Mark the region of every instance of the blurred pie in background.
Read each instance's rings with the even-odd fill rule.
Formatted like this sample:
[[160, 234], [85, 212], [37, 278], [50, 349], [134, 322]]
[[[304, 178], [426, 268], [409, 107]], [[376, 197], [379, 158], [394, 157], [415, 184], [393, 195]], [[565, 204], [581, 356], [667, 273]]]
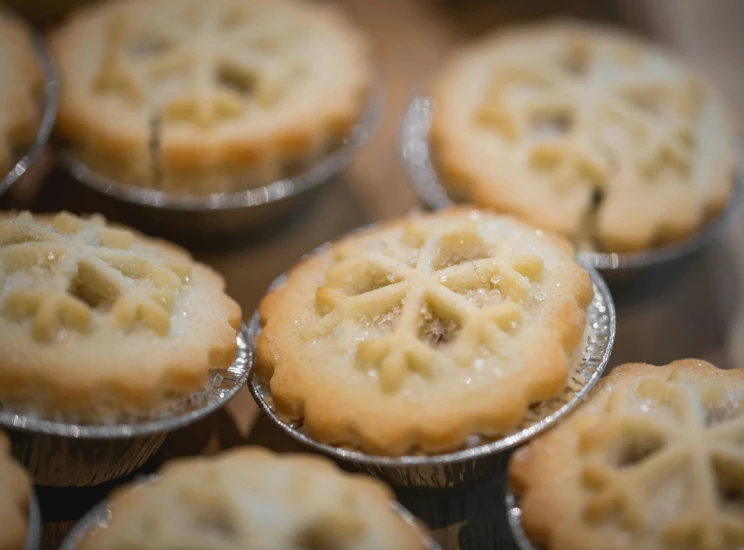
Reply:
[[28, 527], [29, 504], [32, 488], [30, 477], [12, 457], [10, 453], [10, 442], [3, 432], [0, 432], [0, 526], [0, 550], [23, 550]]
[[62, 93], [57, 129], [74, 153], [94, 168], [123, 183], [159, 188], [175, 194], [205, 194], [263, 185], [306, 168], [342, 141], [358, 118], [365, 103], [370, 77], [365, 40], [331, 7], [294, 0], [113, 0], [83, 7], [72, 14], [53, 36], [52, 44], [60, 70]]
[[516, 28], [495, 34], [458, 52], [437, 78], [433, 91], [435, 108], [430, 137], [436, 165], [455, 198], [518, 215], [542, 227], [570, 236], [581, 248], [617, 252], [638, 251], [689, 236], [720, 210], [732, 193], [735, 169], [734, 136], [724, 104], [708, 83], [656, 47], [619, 31], [577, 22], [563, 21]]
[[242, 447], [217, 456], [183, 459], [166, 464], [159, 480], [152, 483], [118, 488], [111, 499], [110, 520], [106, 526], [91, 530], [83, 539], [79, 548], [85, 550], [239, 549], [354, 550], [426, 550], [425, 534], [396, 513], [392, 490], [379, 481], [362, 475], [343, 472], [330, 459], [308, 455], [276, 454], [259, 447]]
[[40, 99], [43, 91], [43, 76], [35, 55], [32, 35], [29, 29], [18, 20], [0, 10], [0, 179], [4, 177], [33, 141], [38, 130], [41, 117]]

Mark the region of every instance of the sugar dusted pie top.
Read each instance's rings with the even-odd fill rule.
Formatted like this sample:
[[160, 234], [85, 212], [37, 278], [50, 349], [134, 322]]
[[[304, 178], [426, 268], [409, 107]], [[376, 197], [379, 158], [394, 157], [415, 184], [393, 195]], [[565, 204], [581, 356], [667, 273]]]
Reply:
[[40, 122], [40, 107], [38, 103], [39, 94], [43, 80], [40, 68], [36, 60], [31, 33], [21, 22], [5, 14], [0, 9], [0, 178], [4, 177], [17, 160], [15, 157], [34, 139]]
[[17, 462], [10, 456], [10, 444], [4, 433], [0, 432], [0, 526], [0, 550], [23, 550], [25, 543], [28, 525], [29, 503], [32, 488], [29, 476]]
[[553, 396], [563, 388], [585, 325], [585, 310], [593, 294], [589, 275], [574, 262], [572, 248], [565, 242], [508, 218], [472, 211], [457, 209], [437, 214], [413, 216], [353, 234], [302, 262], [290, 272], [285, 284], [262, 300], [260, 311], [263, 327], [257, 343], [257, 372], [270, 386], [273, 400], [280, 412], [303, 420], [303, 426], [317, 441], [356, 446], [369, 452], [396, 455], [419, 449], [432, 453], [462, 446], [469, 435], [498, 435], [515, 426], [531, 403]]
[[167, 397], [204, 388], [209, 370], [229, 366], [235, 356], [236, 332], [240, 322], [240, 307], [224, 294], [224, 280], [207, 267], [194, 262], [186, 252], [170, 244], [144, 237], [125, 228], [108, 225], [102, 217], [80, 218], [67, 213], [50, 216], [23, 214], [0, 217], [0, 403], [41, 409], [64, 414], [102, 407], [118, 411], [151, 407]]
[[498, 33], [462, 51], [445, 68], [434, 86], [435, 112], [430, 136], [439, 168], [456, 193], [468, 196], [477, 204], [513, 212], [542, 227], [570, 236], [583, 246], [619, 252], [642, 249], [687, 236], [721, 208], [732, 192], [735, 157], [730, 119], [715, 92], [697, 76], [656, 47], [610, 29], [572, 22], [557, 22]]
[[128, 183], [159, 187], [171, 192], [209, 193], [271, 183], [294, 165], [308, 163], [339, 142], [359, 116], [370, 78], [365, 45], [355, 30], [331, 7], [298, 0], [109, 0], [74, 13], [52, 39], [63, 83], [58, 128], [84, 160]]
[[309, 455], [277, 455], [260, 448], [243, 448], [215, 457], [184, 460], [167, 465], [160, 479], [155, 483], [136, 489], [120, 489], [111, 500], [112, 518], [107, 528], [93, 531], [81, 543], [80, 550], [181, 550], [188, 548], [203, 550], [424, 550], [425, 546], [419, 531], [404, 521], [391, 507], [394, 497], [392, 491], [379, 481], [364, 476], [344, 473], [329, 460]]
[[734, 550], [744, 546], [744, 372], [740, 370], [723, 371], [698, 360], [684, 360], [662, 367], [638, 364], [619, 367], [601, 382], [591, 400], [563, 424], [515, 453], [510, 466], [510, 482], [520, 496], [523, 524], [530, 539], [548, 550]]

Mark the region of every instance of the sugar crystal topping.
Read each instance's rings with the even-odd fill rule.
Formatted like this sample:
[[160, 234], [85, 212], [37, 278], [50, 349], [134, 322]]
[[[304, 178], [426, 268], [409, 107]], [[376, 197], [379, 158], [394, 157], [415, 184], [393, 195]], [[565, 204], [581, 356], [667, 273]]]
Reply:
[[28, 322], [33, 338], [40, 343], [48, 342], [68, 331], [91, 336], [105, 327], [126, 333], [143, 328], [161, 337], [168, 336], [176, 295], [189, 280], [191, 265], [183, 259], [166, 255], [157, 255], [138, 246], [131, 232], [106, 226], [102, 217], [96, 215], [87, 220], [65, 213], [58, 214], [46, 224], [25, 213], [15, 218], [0, 221], [0, 315], [20, 323]]
[[334, 263], [326, 273], [325, 282], [316, 292], [315, 307], [320, 319], [306, 334], [310, 338], [325, 338], [342, 324], [351, 321], [361, 327], [371, 320], [378, 325], [386, 325], [388, 329], [358, 340], [355, 362], [360, 369], [377, 371], [381, 388], [387, 392], [397, 392], [409, 374], [416, 373], [424, 377], [434, 377], [439, 351], [446, 347], [453, 363], [464, 368], [478, 368], [480, 354], [496, 355], [508, 353], [510, 334], [519, 330], [524, 311], [524, 303], [543, 274], [543, 259], [535, 254], [514, 254], [511, 245], [505, 239], [492, 246], [482, 238], [474, 221], [467, 221], [452, 229], [438, 231], [432, 226], [420, 226], [413, 222], [407, 224], [401, 238], [401, 249], [394, 251], [348, 248], [339, 248]]

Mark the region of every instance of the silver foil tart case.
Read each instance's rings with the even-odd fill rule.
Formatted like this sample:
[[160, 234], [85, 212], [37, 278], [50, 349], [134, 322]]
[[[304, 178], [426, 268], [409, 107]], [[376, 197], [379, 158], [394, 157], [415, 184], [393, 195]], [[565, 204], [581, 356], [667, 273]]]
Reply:
[[177, 410], [137, 422], [114, 424], [78, 424], [46, 419], [0, 408], [0, 426], [6, 428], [11, 441], [13, 455], [31, 473], [37, 485], [62, 487], [95, 485], [127, 475], [141, 466], [157, 452], [170, 432], [193, 423], [222, 407], [244, 386], [252, 360], [253, 349], [249, 342], [249, 331], [243, 324], [237, 336], [237, 350], [234, 362], [226, 369], [212, 371], [209, 386], [202, 392], [190, 395], [178, 402]]
[[56, 117], [59, 98], [59, 86], [58, 77], [53, 58], [42, 37], [37, 34], [34, 40], [34, 45], [38, 62], [43, 74], [44, 82], [43, 107], [40, 124], [34, 141], [23, 157], [19, 159], [9, 172], [0, 182], [0, 196], [23, 176], [38, 159], [48, 142]]
[[[587, 332], [584, 349], [579, 364], [570, 374], [568, 384], [560, 395], [532, 406], [520, 425], [511, 433], [501, 439], [445, 454], [428, 456], [416, 455], [398, 457], [376, 456], [314, 441], [301, 428], [302, 422], [286, 420], [275, 411], [268, 386], [260, 382], [252, 372], [253, 364], [249, 369], [248, 387], [261, 410], [286, 433], [305, 446], [396, 485], [411, 487], [448, 488], [464, 486], [493, 477], [505, 471], [511, 451], [550, 427], [581, 403], [601, 376], [609, 360], [616, 333], [616, 314], [611, 294], [605, 282], [596, 270], [587, 268], [593, 283], [594, 297], [587, 311]], [[253, 347], [261, 330], [259, 315], [255, 312], [248, 325], [248, 337]], [[282, 286], [286, 276], [282, 275], [273, 282], [268, 291]]]
[[350, 164], [360, 149], [367, 143], [375, 129], [383, 101], [381, 90], [374, 86], [360, 117], [339, 146], [301, 173], [275, 181], [266, 185], [243, 190], [202, 195], [174, 195], [158, 189], [126, 184], [115, 180], [88, 165], [67, 148], [60, 153], [62, 162], [73, 177], [78, 181], [102, 195], [129, 204], [130, 210], [171, 231], [212, 236], [220, 236], [240, 231], [244, 232], [258, 229], [278, 220], [285, 219], [293, 212], [304, 205], [305, 195], [329, 182]]
[[29, 513], [26, 538], [23, 548], [23, 550], [39, 550], [41, 546], [43, 525], [42, 524], [40, 509], [35, 494], [32, 493], [29, 503]]
[[514, 540], [518, 550], [545, 550], [541, 547], [537, 547], [531, 543], [524, 530], [521, 520], [521, 516], [522, 512], [518, 505], [517, 500], [513, 492], [508, 488], [505, 498], [508, 523]]
[[[632, 276], [648, 269], [686, 257], [702, 249], [714, 240], [739, 211], [744, 193], [744, 167], [740, 163], [732, 195], [720, 213], [693, 235], [682, 241], [643, 251], [628, 253], [585, 252], [581, 251], [577, 253], [578, 260], [582, 265], [598, 269], [609, 278]], [[404, 118], [401, 130], [401, 153], [408, 174], [418, 195], [427, 206], [433, 210], [437, 210], [453, 206], [456, 202], [448, 193], [446, 186], [442, 183], [433, 164], [427, 136], [431, 125], [434, 107], [431, 98], [420, 96], [413, 99]]]
[[[105, 500], [92, 508], [72, 529], [62, 543], [59, 550], [77, 550], [81, 542], [90, 530], [96, 528], [105, 528], [112, 516], [112, 511]], [[407, 523], [417, 530], [425, 544], [426, 550], [442, 550], [441, 545], [426, 532], [425, 528], [414, 515], [398, 502], [392, 500], [391, 508]], [[136, 483], [140, 485], [158, 482], [159, 476], [155, 474], [142, 479]]]

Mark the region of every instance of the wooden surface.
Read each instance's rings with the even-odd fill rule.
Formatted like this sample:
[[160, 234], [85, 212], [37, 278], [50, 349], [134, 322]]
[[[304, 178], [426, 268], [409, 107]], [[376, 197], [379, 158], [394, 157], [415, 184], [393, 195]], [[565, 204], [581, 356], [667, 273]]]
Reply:
[[[270, 281], [311, 249], [360, 225], [407, 212], [419, 204], [401, 166], [398, 147], [399, 122], [413, 93], [422, 87], [454, 45], [489, 28], [545, 11], [546, 3], [553, 9], [580, 8], [577, 2], [439, 2], [432, 0], [350, 0], [343, 2], [351, 15], [372, 38], [379, 78], [385, 93], [385, 110], [375, 136], [348, 171], [340, 179], [305, 205], [304, 211], [275, 228], [235, 241], [229, 246], [202, 245], [191, 248], [197, 258], [214, 266], [226, 277], [228, 292], [241, 303], [248, 318]], [[662, 363], [688, 356], [706, 358], [723, 367], [744, 366], [744, 322], [740, 296], [744, 274], [744, 222], [738, 218], [711, 247], [688, 261], [659, 270], [613, 288], [619, 316], [617, 342], [611, 365], [632, 361]], [[498, 479], [467, 489], [451, 491], [399, 490], [399, 499], [432, 528], [445, 549], [490, 549], [513, 548], [504, 521], [502, 481]], [[173, 434], [146, 471], [154, 470], [164, 460], [177, 456], [214, 452], [234, 445], [257, 444], [284, 451], [298, 448], [258, 413], [248, 393], [244, 391], [224, 410], [191, 427]], [[0, 208], [98, 210], [97, 198], [84, 191], [57, 169], [37, 186], [33, 177], [0, 200]], [[44, 549], [56, 549], [70, 525], [110, 489], [111, 485], [90, 489], [39, 489], [45, 524]], [[738, 91], [730, 78], [726, 84], [730, 94]], [[696, 44], [696, 56], [705, 58], [705, 49]], [[106, 213], [116, 219], [117, 211]]]

